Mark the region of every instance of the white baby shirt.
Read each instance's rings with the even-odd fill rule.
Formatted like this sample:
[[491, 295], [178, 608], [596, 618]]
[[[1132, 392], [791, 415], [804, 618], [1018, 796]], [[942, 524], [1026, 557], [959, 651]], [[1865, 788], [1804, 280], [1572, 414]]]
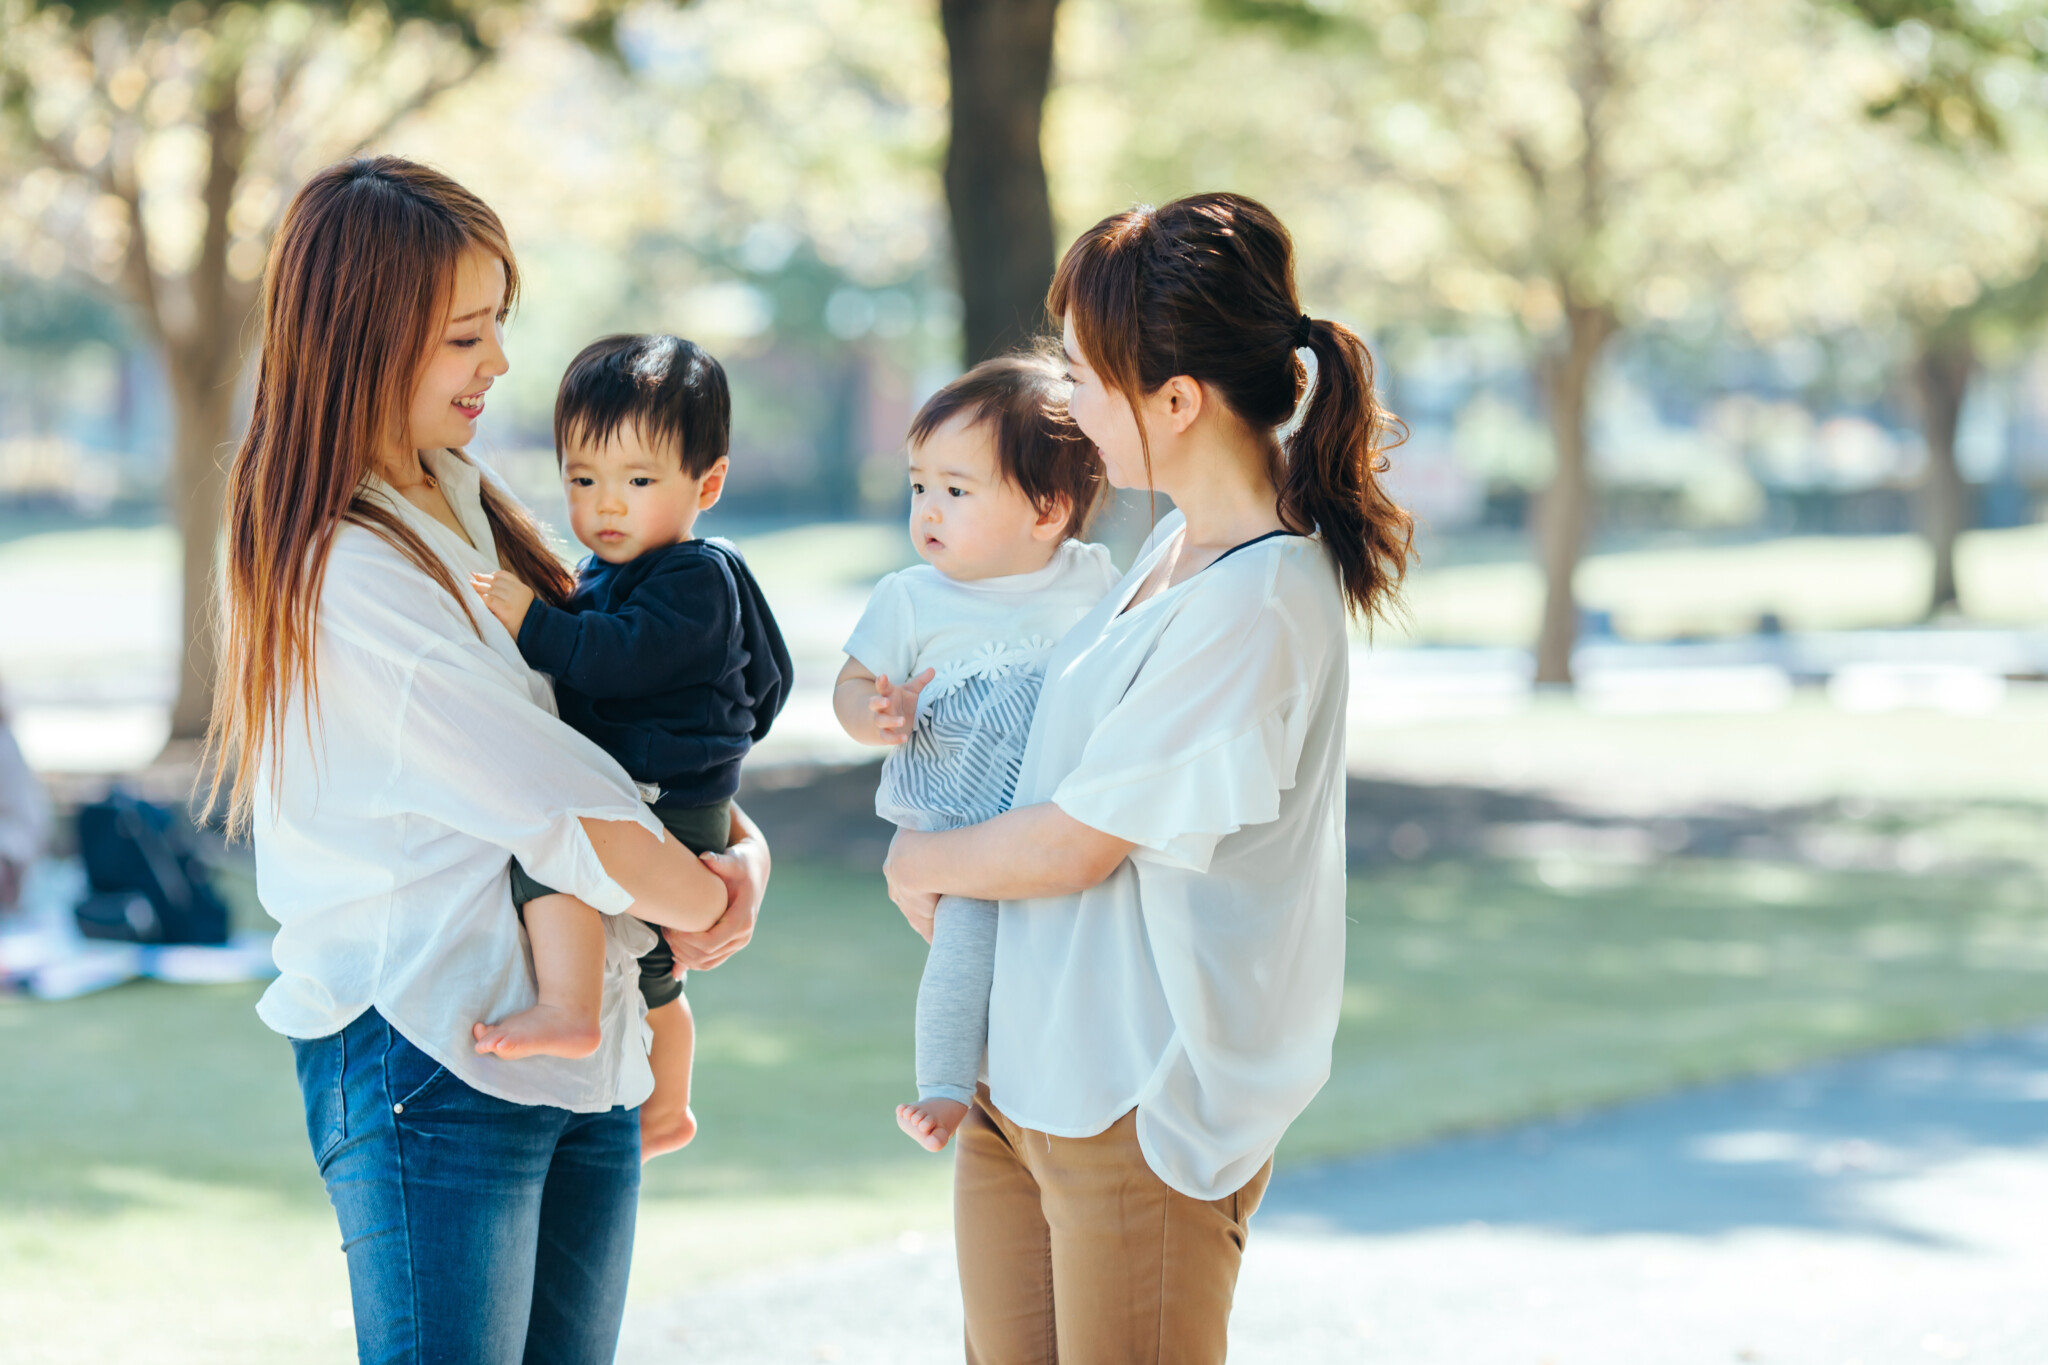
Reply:
[[925, 563], [882, 578], [844, 650], [876, 675], [900, 684], [931, 668], [937, 672], [920, 696], [917, 720], [909, 741], [888, 754], [876, 795], [877, 814], [905, 829], [940, 830], [981, 822], [1007, 809], [1025, 746], [1047, 658], [1060, 637], [1093, 609], [1120, 577], [1105, 547], [1069, 539], [1044, 568], [1028, 574], [956, 582]]

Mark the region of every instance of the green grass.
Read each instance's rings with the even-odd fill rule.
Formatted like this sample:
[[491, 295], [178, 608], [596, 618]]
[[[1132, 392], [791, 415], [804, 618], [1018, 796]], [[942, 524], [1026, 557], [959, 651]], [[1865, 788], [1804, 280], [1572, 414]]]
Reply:
[[1823, 872], [1782, 864], [1691, 860], [1638, 868], [1556, 858], [1527, 863], [1432, 864], [1353, 883], [1344, 1015], [1330, 1084], [1289, 1134], [1282, 1158], [1343, 1154], [1516, 1119], [1597, 1105], [1730, 1075], [1779, 1069], [1839, 1052], [2013, 1024], [2048, 1014], [2048, 899], [2033, 868], [1910, 877], [1874, 872]]
[[[1568, 859], [1394, 866], [1354, 881], [1344, 1017], [1331, 1083], [1289, 1136], [1283, 1160], [1353, 1152], [1903, 1040], [1944, 1036], [2048, 1015], [2048, 905], [2035, 868], [2012, 856], [2043, 812], [2015, 807], [1964, 813], [1935, 830], [1957, 869], [1915, 878], [1735, 861], [1619, 865]], [[306, 1151], [288, 1050], [250, 1012], [256, 989], [136, 986], [56, 1005], [0, 998], [0, 1357], [26, 1361], [340, 1361], [349, 1358], [345, 1278], [331, 1214]], [[945, 1223], [947, 1164], [916, 1151], [895, 1132], [890, 1107], [906, 1093], [913, 997], [922, 955], [870, 873], [783, 866], [758, 943], [726, 967], [691, 980], [702, 1029], [698, 1144], [648, 1168], [633, 1296], [665, 1297], [711, 1274]]]

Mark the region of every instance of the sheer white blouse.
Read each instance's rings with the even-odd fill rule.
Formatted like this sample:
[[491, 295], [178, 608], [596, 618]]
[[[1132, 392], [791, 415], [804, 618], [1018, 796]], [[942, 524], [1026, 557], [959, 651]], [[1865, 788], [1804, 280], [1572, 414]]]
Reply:
[[1122, 583], [1052, 653], [1013, 804], [1051, 801], [1078, 821], [1139, 845], [1106, 881], [1077, 895], [1002, 903], [990, 1014], [988, 1065], [993, 1100], [1014, 1122], [1057, 1136], [1092, 1137], [1135, 1107], [1139, 1142], [1150, 1167], [1170, 1186], [1196, 1199], [1224, 1198], [1253, 1176], [1328, 1076], [1343, 990], [1346, 620], [1336, 568], [1315, 539], [1286, 535], [1251, 544], [1127, 611], [1125, 606], [1184, 527], [1178, 512], [1164, 520]]
[[[465, 590], [460, 602], [365, 527], [345, 526], [336, 537], [320, 596], [316, 645], [317, 701], [311, 718], [296, 702], [284, 717], [282, 754], [262, 766], [252, 819], [259, 897], [280, 928], [273, 949], [280, 975], [257, 1005], [266, 1025], [299, 1039], [331, 1035], [374, 1006], [398, 1032], [471, 1087], [509, 1101], [589, 1112], [639, 1103], [653, 1090], [636, 955], [654, 946], [653, 930], [622, 914], [631, 900], [600, 864], [578, 819], [632, 820], [661, 835], [625, 771], [604, 751], [557, 719], [550, 682], [526, 666], [509, 634], [468, 592], [469, 575], [500, 567], [478, 491], [483, 471], [450, 452], [425, 457], [468, 541], [420, 510], [379, 479], [369, 489], [413, 529]], [[587, 1059], [533, 1058], [510, 1061], [474, 1053], [470, 1026], [528, 1007], [535, 999], [529, 949], [509, 895], [508, 866], [514, 854], [534, 875], [605, 912], [608, 939], [600, 1050]]]

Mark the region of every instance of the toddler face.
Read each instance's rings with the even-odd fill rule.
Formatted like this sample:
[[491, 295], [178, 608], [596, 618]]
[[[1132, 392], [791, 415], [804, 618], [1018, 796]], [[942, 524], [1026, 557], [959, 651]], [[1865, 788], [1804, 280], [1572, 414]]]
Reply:
[[908, 452], [911, 491], [910, 534], [919, 555], [952, 580], [968, 581], [1030, 572], [1046, 566], [1062, 534], [1063, 513], [1041, 514], [1017, 485], [1001, 476], [991, 426], [963, 412]]
[[634, 424], [627, 423], [605, 444], [573, 443], [565, 453], [563, 474], [572, 530], [579, 541], [607, 563], [625, 563], [644, 553], [690, 539], [698, 513], [717, 502], [728, 463], [723, 458], [701, 477], [685, 474], [675, 453], [648, 449]]

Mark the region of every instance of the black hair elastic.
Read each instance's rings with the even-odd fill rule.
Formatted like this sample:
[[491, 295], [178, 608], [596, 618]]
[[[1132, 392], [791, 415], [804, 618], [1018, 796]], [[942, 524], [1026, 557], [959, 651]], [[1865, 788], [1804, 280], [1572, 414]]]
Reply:
[[1305, 313], [1300, 316], [1292, 335], [1291, 342], [1292, 349], [1300, 349], [1309, 347], [1312, 335], [1313, 321], [1310, 316]]

